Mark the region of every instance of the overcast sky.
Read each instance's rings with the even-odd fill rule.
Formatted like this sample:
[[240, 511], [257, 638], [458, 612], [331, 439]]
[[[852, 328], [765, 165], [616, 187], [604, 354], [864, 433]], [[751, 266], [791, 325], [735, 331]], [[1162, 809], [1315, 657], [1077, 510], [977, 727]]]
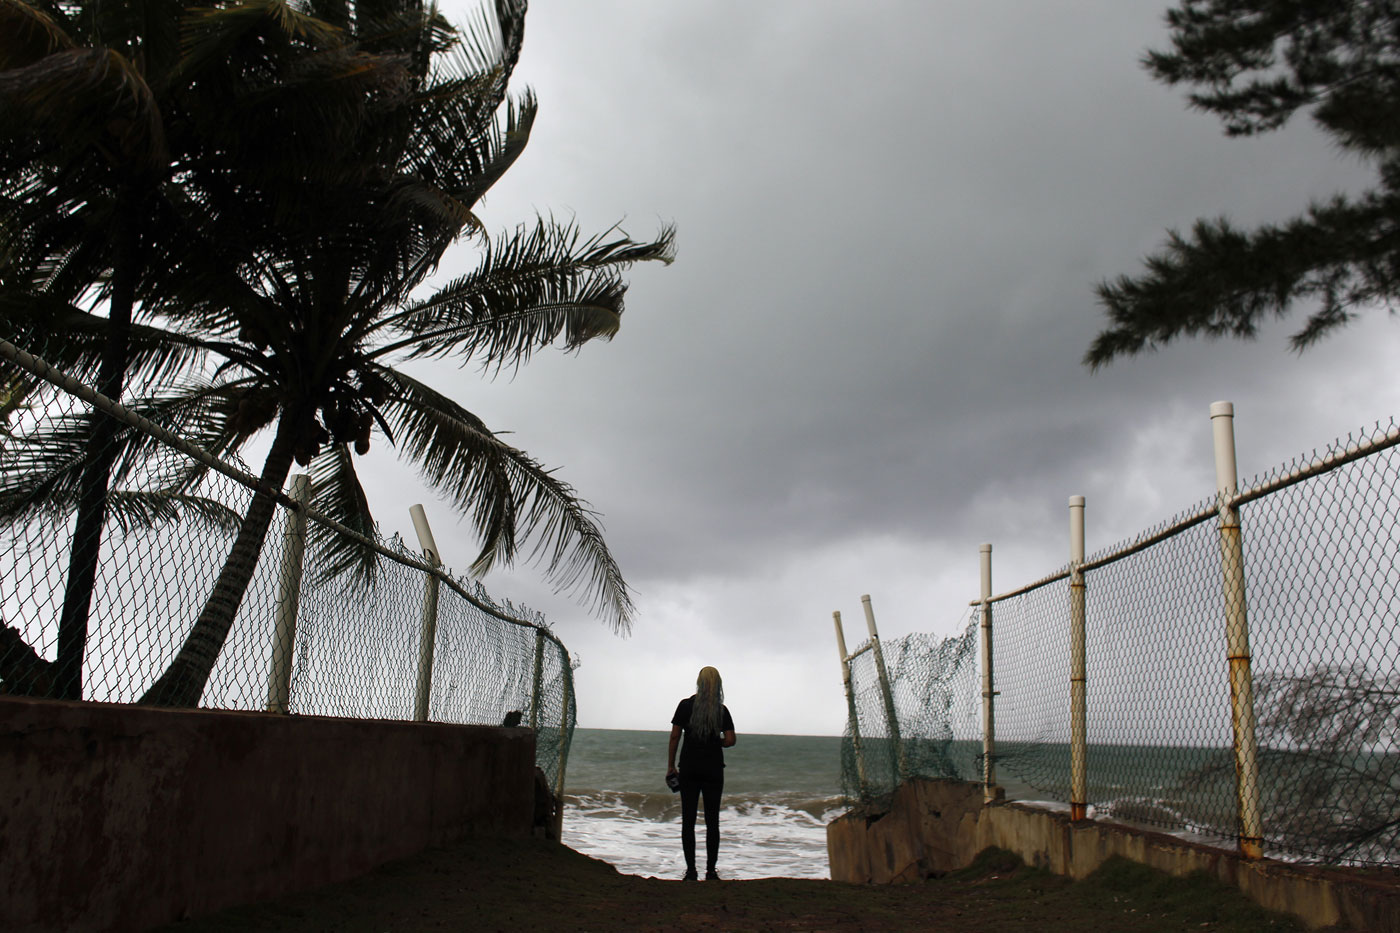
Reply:
[[[532, 0], [515, 88], [537, 93], [541, 112], [528, 150], [478, 212], [494, 231], [552, 212], [597, 232], [618, 221], [638, 239], [673, 221], [679, 230], [675, 265], [635, 267], [620, 335], [574, 354], [541, 354], [513, 378], [484, 381], [474, 367], [433, 369], [429, 378], [566, 479], [602, 514], [609, 542], [638, 598], [636, 630], [624, 639], [549, 588], [528, 565], [485, 579], [492, 593], [541, 609], [576, 656], [580, 726], [663, 730], [703, 664], [718, 666], [739, 732], [840, 734], [845, 709], [830, 613], [841, 610], [852, 649], [865, 637], [860, 595], [871, 594], [882, 636], [959, 631], [978, 592], [978, 543], [993, 542], [997, 593], [1053, 572], [1067, 560], [1067, 496], [1085, 494], [1091, 552], [1165, 519], [1214, 492], [1208, 404], [1233, 400], [1242, 478], [1400, 410], [1400, 325], [1378, 311], [1300, 358], [1287, 349], [1290, 318], [1252, 343], [1184, 342], [1092, 375], [1078, 362], [1103, 320], [1091, 289], [1102, 278], [1136, 270], [1168, 228], [1222, 213], [1243, 223], [1286, 219], [1311, 199], [1367, 184], [1370, 174], [1304, 125], [1255, 140], [1234, 140], [1139, 68], [1142, 51], [1163, 44], [1165, 0], [915, 2]], [[365, 471], [383, 528], [413, 540], [407, 506], [425, 501], [446, 563], [463, 569], [478, 549], [465, 525], [377, 447]], [[447, 275], [471, 264], [469, 245], [446, 265]], [[444, 5], [458, 21], [471, 0]]]

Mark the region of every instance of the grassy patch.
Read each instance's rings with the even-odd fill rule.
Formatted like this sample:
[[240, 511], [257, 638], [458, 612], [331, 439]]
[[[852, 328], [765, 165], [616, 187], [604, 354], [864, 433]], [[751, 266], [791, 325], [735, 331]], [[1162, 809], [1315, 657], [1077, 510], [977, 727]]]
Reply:
[[1193, 927], [1207, 926], [1221, 931], [1284, 930], [1303, 929], [1290, 918], [1263, 911], [1233, 888], [1202, 872], [1182, 877], [1174, 877], [1127, 859], [1116, 857], [1109, 860], [1080, 884], [1083, 893], [1126, 903], [1131, 901], [1135, 909], [1153, 914], [1168, 914]]

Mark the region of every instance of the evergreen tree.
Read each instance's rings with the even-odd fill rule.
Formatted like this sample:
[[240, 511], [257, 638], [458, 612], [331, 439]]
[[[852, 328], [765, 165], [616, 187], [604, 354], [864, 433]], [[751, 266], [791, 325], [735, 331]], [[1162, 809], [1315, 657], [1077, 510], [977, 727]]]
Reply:
[[1376, 165], [1377, 184], [1357, 196], [1338, 195], [1281, 224], [1241, 229], [1224, 218], [1198, 220], [1188, 235], [1172, 231], [1162, 249], [1146, 259], [1144, 272], [1100, 283], [1096, 291], [1111, 323], [1092, 343], [1083, 361], [1094, 369], [1117, 357], [1154, 349], [1181, 335], [1250, 337], [1268, 316], [1284, 316], [1301, 304], [1309, 310], [1305, 322], [1290, 338], [1299, 351], [1366, 310], [1386, 308], [1400, 295], [1400, 4], [1391, 0], [1184, 0], [1165, 15], [1171, 31], [1171, 49], [1149, 52], [1142, 63], [1154, 77], [1170, 85], [1187, 85], [1192, 106], [1220, 117], [1228, 136], [1248, 136], [1279, 129], [1301, 110], [1344, 152]]

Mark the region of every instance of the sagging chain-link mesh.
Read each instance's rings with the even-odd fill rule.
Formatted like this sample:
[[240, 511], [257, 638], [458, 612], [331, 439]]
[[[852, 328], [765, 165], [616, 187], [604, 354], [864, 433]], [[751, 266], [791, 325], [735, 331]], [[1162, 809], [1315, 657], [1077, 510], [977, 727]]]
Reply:
[[[450, 581], [439, 588], [434, 655], [428, 717], [432, 721], [492, 725], [512, 722], [537, 729], [537, 762], [557, 788], [576, 717], [570, 656], [539, 615], [510, 605], [496, 605], [479, 583]], [[346, 578], [305, 584], [298, 615], [289, 703], [293, 712], [361, 718], [413, 719], [414, 713], [426, 575], [411, 563], [418, 560], [397, 537], [386, 545], [402, 556], [402, 562], [384, 561], [371, 589]]]
[[[1265, 855], [1351, 865], [1392, 865], [1400, 862], [1400, 471], [1397, 425], [1393, 421], [1258, 477], [1235, 499], [1242, 529], [1245, 598], [1258, 751], [1258, 795]], [[1087, 796], [1091, 814], [1227, 844], [1241, 835], [1220, 525], [1214, 496], [1175, 519], [1085, 560]], [[1070, 803], [1070, 585], [1066, 570], [1009, 596], [992, 599], [996, 778], [1012, 799]], [[977, 606], [965, 634], [946, 639], [914, 636], [884, 645], [908, 773], [981, 781], [981, 663], [977, 640], [982, 608]], [[842, 776], [849, 796], [870, 799], [893, 790], [897, 771], [867, 763], [864, 783], [849, 739], [870, 729], [886, 734], [883, 694], [866, 645], [852, 656], [855, 719], [848, 726]], [[929, 743], [953, 752], [940, 757], [920, 750]]]
[[889, 733], [887, 708], [869, 642], [850, 659], [856, 717], [847, 722], [842, 748], [843, 793], [850, 800], [871, 799], [890, 792], [904, 775], [980, 780], [981, 754], [977, 645], [978, 633], [975, 618], [962, 635], [942, 639], [919, 632], [881, 644], [889, 675], [890, 689], [900, 741], [896, 745]]
[[[848, 722], [843, 744], [843, 782], [848, 797], [864, 797], [886, 791], [899, 783], [901, 774], [900, 761], [901, 745], [892, 728], [874, 654], [867, 643], [866, 650], [859, 650], [850, 657], [849, 664], [852, 693], [851, 701], [856, 717]], [[896, 709], [895, 730], [900, 725]]]
[[[110, 489], [85, 637], [76, 643], [79, 663], [67, 677], [59, 664], [61, 620], [75, 547], [72, 495], [28, 502], [36, 462], [23, 446], [42, 435], [50, 459], [39, 464], [59, 487], [75, 487], [88, 453], [84, 445], [94, 419], [109, 417], [68, 392], [40, 380], [12, 376], [0, 390], [0, 505], [8, 519], [0, 524], [0, 693], [122, 703], [137, 702], [176, 657], [204, 606], [254, 494], [247, 483], [212, 470], [176, 491], [173, 480], [193, 468], [188, 454], [146, 437], [138, 450], [141, 461]], [[290, 713], [396, 719], [414, 719], [428, 565], [396, 539], [371, 542], [381, 550], [372, 585], [345, 574], [329, 578], [315, 544], [305, 551], [290, 676]], [[440, 572], [428, 719], [432, 721], [497, 725], [509, 722], [537, 726], [537, 762], [558, 789], [576, 717], [570, 654], [536, 613], [492, 601], [479, 584], [459, 582]], [[198, 702], [206, 709], [268, 710], [276, 618], [284, 598], [281, 579], [291, 510], [287, 501], [277, 506], [249, 585]], [[54, 443], [55, 431], [73, 436], [67, 447]], [[323, 521], [317, 535], [341, 533]]]

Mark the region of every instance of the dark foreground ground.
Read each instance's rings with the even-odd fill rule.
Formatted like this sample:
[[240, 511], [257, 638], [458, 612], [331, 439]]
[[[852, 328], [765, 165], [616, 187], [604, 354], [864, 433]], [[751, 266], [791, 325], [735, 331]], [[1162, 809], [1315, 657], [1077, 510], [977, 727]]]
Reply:
[[991, 850], [968, 869], [916, 885], [883, 887], [794, 879], [690, 883], [622, 875], [605, 863], [545, 841], [476, 840], [393, 864], [362, 878], [274, 902], [237, 909], [165, 928], [170, 933], [229, 931], [339, 931], [373, 933], [450, 930], [536, 933], [568, 931], [900, 931], [1073, 931], [1077, 933], [1215, 931], [1302, 931], [1291, 918], [1262, 911], [1237, 892], [1206, 878], [1175, 879], [1130, 862], [1114, 860], [1088, 879], [1077, 883], [1025, 866], [1012, 854]]

